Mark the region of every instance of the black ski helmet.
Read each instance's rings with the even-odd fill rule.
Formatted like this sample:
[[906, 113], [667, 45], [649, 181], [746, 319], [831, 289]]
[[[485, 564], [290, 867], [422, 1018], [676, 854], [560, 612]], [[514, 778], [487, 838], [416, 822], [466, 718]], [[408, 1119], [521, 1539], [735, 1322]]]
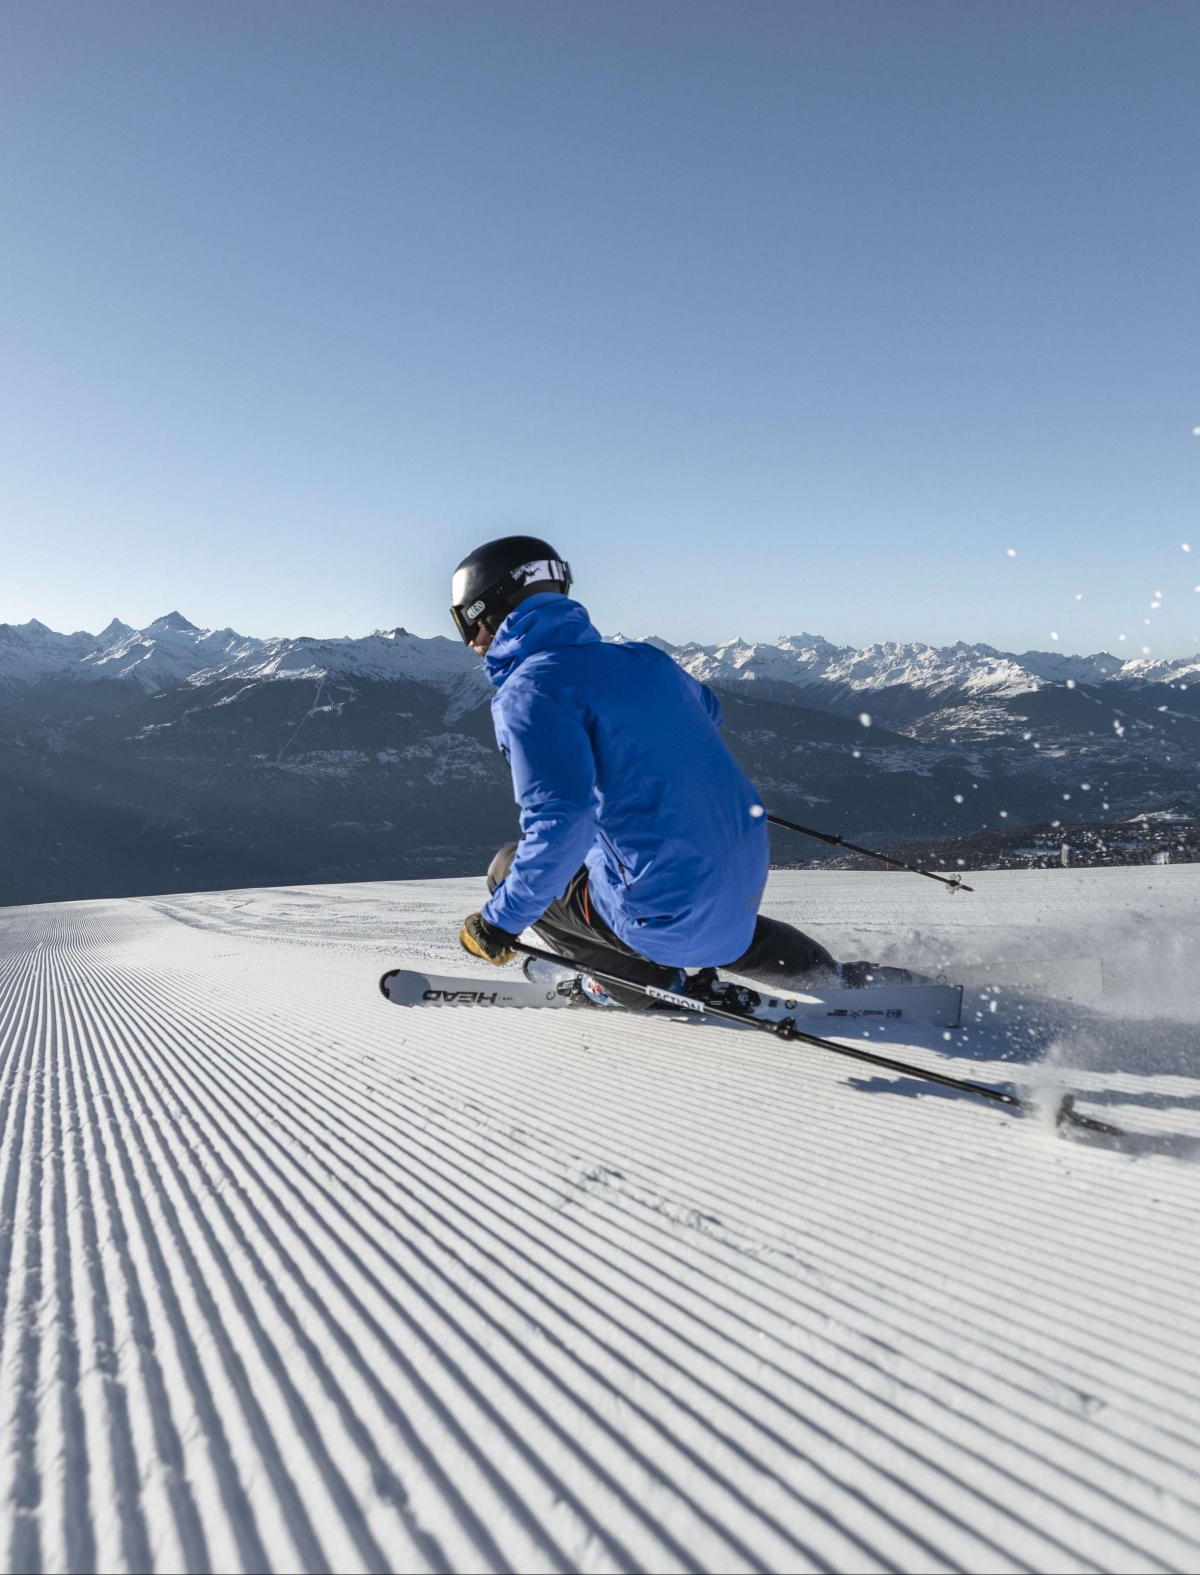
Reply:
[[465, 643], [470, 645], [477, 635], [480, 623], [484, 618], [501, 620], [526, 597], [545, 591], [568, 592], [572, 583], [571, 568], [546, 541], [528, 536], [509, 536], [483, 545], [467, 556], [453, 574], [451, 614]]

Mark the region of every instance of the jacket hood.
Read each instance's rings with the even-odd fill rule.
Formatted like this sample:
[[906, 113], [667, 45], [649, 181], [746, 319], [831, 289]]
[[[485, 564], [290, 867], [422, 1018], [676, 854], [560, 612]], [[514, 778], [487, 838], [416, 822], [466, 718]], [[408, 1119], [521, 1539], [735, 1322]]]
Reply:
[[484, 665], [490, 682], [498, 689], [524, 660], [540, 651], [600, 642], [601, 636], [591, 623], [587, 611], [580, 603], [560, 594], [551, 592], [534, 595], [522, 603], [505, 619], [484, 659]]

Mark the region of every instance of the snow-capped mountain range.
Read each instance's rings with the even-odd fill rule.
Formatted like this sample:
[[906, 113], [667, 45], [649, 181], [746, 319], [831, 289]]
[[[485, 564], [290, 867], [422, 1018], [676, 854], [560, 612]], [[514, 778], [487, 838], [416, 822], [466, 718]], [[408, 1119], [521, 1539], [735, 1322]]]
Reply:
[[[38, 622], [0, 626], [0, 903], [298, 882], [389, 879], [478, 872], [517, 828], [508, 767], [496, 748], [483, 665], [459, 640], [385, 629], [361, 638], [250, 638], [230, 629], [201, 629], [174, 612], [138, 630], [115, 619], [101, 634], [59, 634]], [[1107, 821], [1173, 805], [1200, 814], [1200, 657], [1160, 663], [1043, 652], [1016, 655], [981, 645], [878, 644], [859, 650], [802, 633], [769, 643], [654, 644], [721, 693], [728, 745], [776, 813], [879, 847], [1073, 818]], [[808, 856], [795, 837], [776, 850], [785, 859]]]
[[[199, 684], [230, 678], [310, 679], [322, 676], [414, 680], [450, 692], [481, 673], [478, 659], [457, 640], [439, 636], [424, 638], [397, 627], [358, 638], [254, 638], [229, 629], [200, 629], [175, 611], [138, 630], [115, 618], [100, 634], [55, 632], [35, 619], [20, 625], [0, 624], [0, 683], [35, 684], [50, 679], [129, 681], [151, 694], [184, 682]], [[890, 641], [857, 649], [803, 633], [756, 644], [737, 639], [714, 645], [674, 645], [651, 636], [651, 640], [700, 680], [721, 685], [749, 683], [870, 692], [901, 686], [933, 696], [950, 691], [970, 697], [1015, 696], [1055, 684], [1188, 683], [1200, 676], [1200, 655], [1168, 661], [1123, 660], [1107, 652], [1085, 655], [1033, 651], [1019, 654], [963, 642], [944, 647]]]
[[442, 637], [424, 639], [399, 628], [355, 639], [259, 638], [244, 636], [231, 629], [200, 629], [178, 612], [171, 612], [139, 630], [114, 619], [101, 634], [58, 634], [35, 619], [20, 625], [0, 624], [0, 682], [33, 684], [48, 679], [132, 681], [148, 694], [185, 682], [204, 683], [232, 677], [310, 678], [320, 676], [361, 676], [382, 679], [407, 678], [447, 689], [480, 668], [478, 658], [458, 641]]
[[680, 647], [652, 638], [650, 642], [671, 654], [687, 671], [706, 683], [730, 684], [737, 682], [784, 683], [805, 687], [834, 686], [860, 692], [902, 686], [932, 694], [953, 690], [980, 696], [1016, 695], [1036, 690], [1047, 684], [1098, 684], [1108, 682], [1176, 682], [1200, 673], [1200, 655], [1168, 662], [1124, 661], [1106, 652], [1086, 655], [1031, 651], [1020, 655], [962, 641], [939, 648], [919, 642], [884, 642], [861, 648], [835, 645], [819, 636], [803, 633], [767, 643], [750, 643], [737, 639], [715, 645], [688, 644]]

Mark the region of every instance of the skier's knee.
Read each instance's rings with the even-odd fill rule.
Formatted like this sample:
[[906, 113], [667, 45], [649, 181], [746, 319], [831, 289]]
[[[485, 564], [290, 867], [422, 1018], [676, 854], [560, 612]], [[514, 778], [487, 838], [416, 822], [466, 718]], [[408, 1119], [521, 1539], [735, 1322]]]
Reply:
[[817, 942], [791, 925], [759, 914], [751, 947], [734, 963], [727, 965], [731, 971], [743, 973], [752, 978], [767, 980], [797, 980], [816, 974], [836, 972], [837, 963], [831, 954]]
[[518, 845], [515, 841], [500, 848], [493, 858], [488, 868], [487, 879], [489, 893], [493, 893], [510, 872]]

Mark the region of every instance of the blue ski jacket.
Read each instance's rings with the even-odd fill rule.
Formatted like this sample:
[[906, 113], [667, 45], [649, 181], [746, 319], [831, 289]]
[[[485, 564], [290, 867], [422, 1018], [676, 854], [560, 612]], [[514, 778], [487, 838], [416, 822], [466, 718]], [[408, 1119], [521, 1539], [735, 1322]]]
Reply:
[[589, 899], [606, 923], [631, 948], [654, 961], [675, 966], [719, 966], [737, 959], [749, 945], [769, 867], [768, 835], [762, 801], [718, 734], [722, 712], [715, 696], [657, 648], [643, 643], [605, 644], [581, 604], [554, 592], [529, 597], [505, 619], [484, 661], [497, 692], [491, 701], [497, 740], [511, 767], [523, 833], [510, 872], [482, 910], [487, 921], [512, 934], [537, 921], [585, 863], [589, 870]]

